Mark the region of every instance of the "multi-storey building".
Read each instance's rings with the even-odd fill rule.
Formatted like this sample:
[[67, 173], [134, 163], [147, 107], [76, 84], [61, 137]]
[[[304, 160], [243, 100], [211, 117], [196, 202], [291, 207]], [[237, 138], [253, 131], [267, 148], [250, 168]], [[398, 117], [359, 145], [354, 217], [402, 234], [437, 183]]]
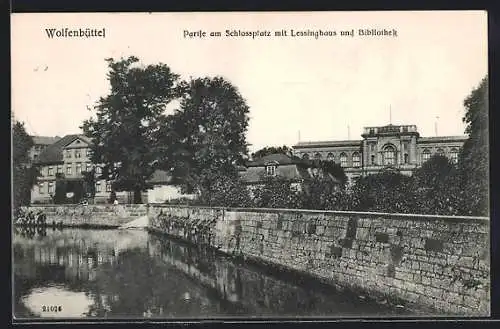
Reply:
[[458, 160], [459, 151], [468, 136], [421, 137], [415, 125], [390, 125], [375, 127], [365, 127], [360, 140], [300, 142], [293, 147], [295, 155], [305, 159], [313, 159], [333, 161], [339, 163], [344, 169], [350, 181], [358, 177], [379, 172], [381, 170], [389, 168], [397, 170], [404, 174], [411, 175], [414, 170], [419, 167], [434, 154], [439, 154], [449, 157], [455, 164]]
[[[90, 140], [83, 135], [74, 134], [67, 135], [59, 139], [54, 143], [48, 146], [42, 151], [33, 163], [38, 166], [40, 174], [38, 178], [38, 185], [32, 189], [31, 198], [31, 203], [50, 203], [55, 193], [56, 179], [56, 174], [63, 174], [66, 181], [81, 181], [83, 178], [82, 172], [89, 172], [95, 167], [96, 176], [101, 174], [101, 167], [94, 165], [91, 161], [91, 157]], [[110, 197], [111, 189], [111, 183], [104, 180], [97, 180], [95, 188], [96, 192], [95, 198], [96, 202], [104, 202]], [[117, 198], [121, 201], [127, 202], [129, 196], [127, 192], [117, 192]]]
[[32, 162], [37, 160], [40, 154], [45, 148], [62, 138], [58, 136], [54, 137], [42, 136], [31, 136], [33, 140], [34, 144], [29, 151], [29, 157]]

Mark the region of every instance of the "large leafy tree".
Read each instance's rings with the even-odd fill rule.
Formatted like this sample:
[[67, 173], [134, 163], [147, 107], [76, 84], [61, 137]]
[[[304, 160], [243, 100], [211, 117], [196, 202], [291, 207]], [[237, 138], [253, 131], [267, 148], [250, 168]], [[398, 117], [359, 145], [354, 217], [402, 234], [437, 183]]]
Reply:
[[94, 108], [97, 117], [85, 121], [82, 126], [84, 133], [92, 139], [92, 161], [103, 166], [101, 178], [113, 181], [113, 187], [119, 191], [134, 191], [134, 203], [141, 203], [141, 194], [148, 186], [147, 181], [155, 169], [153, 165], [158, 156], [156, 147], [157, 143], [154, 137], [165, 117], [164, 111], [167, 105], [178, 96], [179, 76], [173, 73], [166, 64], [149, 65], [145, 66], [139, 65], [139, 59], [133, 56], [128, 58], [119, 60], [107, 59], [109, 70], [108, 77], [111, 87], [109, 95], [102, 97]]
[[464, 105], [466, 112], [463, 121], [467, 124], [465, 133], [470, 137], [464, 144], [459, 156], [459, 167], [461, 175], [463, 179], [462, 183], [464, 188], [465, 200], [464, 198], [465, 214], [470, 215], [480, 215], [487, 216], [489, 212], [489, 153], [488, 128], [489, 124], [488, 115], [488, 77], [485, 77], [481, 82], [464, 101]]
[[30, 195], [31, 189], [36, 183], [37, 174], [38, 172], [35, 167], [30, 164], [29, 151], [34, 144], [33, 139], [26, 131], [23, 122], [15, 121], [12, 127], [12, 160], [13, 168], [12, 172], [13, 176], [13, 205], [15, 210], [20, 206], [30, 204]]
[[171, 173], [177, 183], [182, 186], [185, 191], [209, 195], [218, 187], [217, 183], [222, 175], [231, 179], [237, 179], [237, 165], [242, 163], [248, 152], [248, 147], [245, 136], [248, 125], [248, 119], [249, 108], [236, 87], [222, 77], [194, 79], [187, 83], [180, 104], [180, 109], [168, 118], [157, 136], [160, 146], [160, 157], [159, 166]]

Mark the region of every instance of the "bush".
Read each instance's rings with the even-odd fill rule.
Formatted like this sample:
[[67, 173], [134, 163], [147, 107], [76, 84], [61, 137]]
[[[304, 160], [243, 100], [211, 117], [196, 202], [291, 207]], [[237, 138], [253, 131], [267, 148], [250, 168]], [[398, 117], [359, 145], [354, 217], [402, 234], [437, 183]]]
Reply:
[[412, 178], [396, 172], [382, 172], [382, 173], [370, 175], [359, 179], [355, 184], [349, 193], [348, 201], [350, 210], [361, 211], [387, 212], [400, 213], [410, 213], [414, 211], [415, 199], [413, 188], [412, 190], [413, 182]]
[[222, 176], [216, 180], [209, 190], [203, 190], [199, 197], [198, 202], [203, 205], [214, 206], [237, 207], [251, 207], [253, 204], [248, 190], [244, 183], [237, 179]]
[[256, 187], [253, 192], [255, 206], [262, 208], [303, 208], [304, 194], [296, 187], [292, 181], [279, 177], [268, 177], [264, 179], [264, 184]]
[[342, 210], [345, 208], [344, 201], [346, 193], [341, 189], [341, 185], [335, 181], [327, 179], [315, 178], [308, 181], [305, 185], [305, 190], [302, 194], [302, 206], [308, 209], [329, 210]]

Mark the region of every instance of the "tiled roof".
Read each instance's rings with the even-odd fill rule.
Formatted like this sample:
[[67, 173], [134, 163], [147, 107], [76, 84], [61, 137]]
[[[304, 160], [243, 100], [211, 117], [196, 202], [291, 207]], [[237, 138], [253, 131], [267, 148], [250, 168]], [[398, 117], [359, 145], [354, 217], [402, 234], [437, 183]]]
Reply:
[[61, 139], [61, 137], [57, 136], [53, 137], [49, 136], [31, 136], [35, 145], [50, 145]]
[[89, 143], [91, 141], [86, 137], [79, 134], [70, 134], [72, 135], [67, 135], [61, 138], [54, 143], [46, 147], [40, 154], [36, 161], [37, 164], [49, 164], [54, 163], [63, 162], [63, 151], [64, 147], [79, 138]]
[[[278, 165], [276, 168], [276, 176], [290, 180], [301, 180], [308, 177], [304, 177], [304, 174], [307, 174], [307, 171], [299, 170], [298, 166], [294, 164], [288, 164], [284, 165]], [[258, 167], [254, 166], [252, 167], [248, 167], [246, 171], [240, 172], [240, 177], [244, 182], [249, 183], [256, 183], [262, 181], [266, 176], [266, 167], [264, 166]]]

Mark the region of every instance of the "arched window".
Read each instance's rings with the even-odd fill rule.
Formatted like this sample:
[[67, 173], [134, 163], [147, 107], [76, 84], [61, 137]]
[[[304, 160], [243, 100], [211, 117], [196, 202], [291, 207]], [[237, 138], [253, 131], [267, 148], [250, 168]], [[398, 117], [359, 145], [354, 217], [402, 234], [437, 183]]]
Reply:
[[321, 160], [322, 158], [321, 152], [320, 154], [319, 152], [314, 155], [315, 160]]
[[354, 167], [360, 167], [361, 165], [361, 161], [360, 154], [358, 152], [354, 152], [352, 156], [353, 166]]
[[391, 145], [386, 145], [383, 150], [383, 161], [384, 165], [394, 165], [396, 161], [396, 152], [395, 148]]
[[442, 148], [438, 148], [436, 152], [437, 155], [441, 156], [445, 156], [445, 153], [443, 149]]
[[345, 153], [341, 153], [340, 158], [340, 163], [341, 167], [347, 167], [347, 155]]
[[375, 155], [371, 155], [371, 165], [375, 165], [376, 164], [375, 159]]
[[425, 162], [430, 159], [431, 153], [428, 149], [424, 149], [423, 153], [422, 154], [422, 162]]
[[456, 164], [458, 161], [458, 150], [456, 148], [452, 148], [450, 152], [450, 158], [452, 163]]
[[302, 155], [302, 159], [305, 160], [309, 160], [309, 155], [306, 153]]
[[334, 161], [334, 157], [333, 153], [328, 153], [327, 157], [327, 161]]

